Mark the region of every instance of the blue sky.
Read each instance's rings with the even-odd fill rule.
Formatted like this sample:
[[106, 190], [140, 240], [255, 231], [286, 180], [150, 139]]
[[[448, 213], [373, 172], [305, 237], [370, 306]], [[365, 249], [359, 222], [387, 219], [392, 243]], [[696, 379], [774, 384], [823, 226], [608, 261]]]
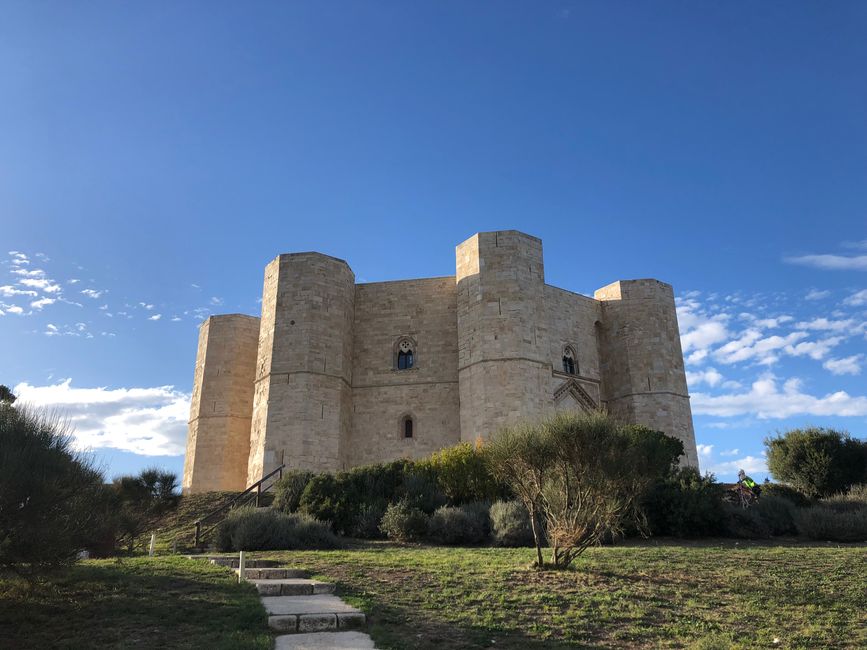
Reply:
[[210, 313], [257, 313], [264, 264], [279, 252], [318, 250], [347, 259], [361, 282], [448, 274], [454, 271], [454, 246], [475, 231], [516, 228], [544, 239], [547, 282], [586, 294], [619, 278], [658, 277], [676, 288], [702, 467], [730, 479], [739, 465], [763, 478], [762, 439], [777, 430], [809, 424], [840, 427], [867, 437], [867, 41], [867, 5], [862, 2], [605, 2], [570, 3], [392, 2], [2, 3], [0, 14], [0, 379], [34, 402], [62, 409], [76, 422], [80, 444], [92, 449], [111, 476], [155, 463], [180, 472], [199, 321]]

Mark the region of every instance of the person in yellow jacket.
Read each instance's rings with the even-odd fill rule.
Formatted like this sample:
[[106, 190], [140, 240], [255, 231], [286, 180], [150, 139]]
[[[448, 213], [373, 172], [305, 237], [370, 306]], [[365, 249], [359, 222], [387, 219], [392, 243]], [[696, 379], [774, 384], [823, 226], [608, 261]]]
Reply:
[[757, 483], [752, 478], [747, 475], [743, 469], [740, 469], [738, 473], [738, 484], [744, 488], [748, 489], [754, 496], [756, 499], [760, 496], [761, 489]]

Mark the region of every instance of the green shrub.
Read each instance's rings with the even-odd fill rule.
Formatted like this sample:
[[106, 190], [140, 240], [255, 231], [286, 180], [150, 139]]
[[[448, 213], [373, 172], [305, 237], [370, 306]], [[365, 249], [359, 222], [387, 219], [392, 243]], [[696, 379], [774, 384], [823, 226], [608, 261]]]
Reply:
[[276, 483], [273, 490], [274, 494], [273, 508], [285, 513], [291, 513], [298, 510], [303, 492], [314, 475], [312, 472], [300, 470], [291, 470], [284, 473], [282, 477]]
[[485, 520], [487, 520], [487, 511], [484, 507], [473, 506], [451, 507], [445, 506], [436, 510], [429, 522], [428, 533], [431, 538], [438, 543], [450, 545], [465, 544], [477, 544], [483, 542], [487, 537], [485, 530]]
[[420, 468], [415, 468], [406, 474], [403, 488], [404, 496], [411, 504], [426, 513], [431, 514], [438, 508], [446, 504], [448, 499], [439, 487], [434, 472], [424, 470]]
[[724, 502], [722, 508], [724, 519], [724, 532], [730, 537], [745, 539], [765, 539], [771, 537], [771, 531], [768, 525], [755, 507], [744, 508]]
[[8, 396], [0, 401], [0, 567], [7, 567], [31, 577], [74, 562], [78, 553], [102, 538], [112, 508], [106, 506], [108, 495], [100, 472], [93, 468], [87, 457], [73, 450], [73, 439], [66, 423], [56, 418], [28, 408], [15, 408]]
[[768, 467], [774, 477], [791, 485], [809, 497], [823, 497], [845, 491], [852, 485], [863, 482], [867, 479], [867, 443], [851, 437], [848, 433], [822, 428], [794, 429], [766, 440]]
[[229, 515], [217, 528], [217, 544], [221, 551], [258, 550], [287, 550], [330, 549], [339, 547], [339, 541], [327, 525], [307, 515], [299, 513], [286, 514], [271, 508], [240, 508], [232, 511]]
[[492, 530], [490, 518], [490, 513], [491, 503], [486, 501], [474, 501], [461, 506], [467, 515], [476, 521], [482, 532], [484, 539], [489, 539]]
[[490, 517], [492, 528], [493, 543], [498, 546], [513, 547], [533, 546], [533, 535], [528, 512], [521, 502], [516, 500], [498, 501], [490, 507]]
[[418, 508], [411, 506], [407, 500], [401, 500], [388, 506], [382, 518], [380, 525], [380, 530], [391, 539], [403, 542], [418, 540], [427, 533], [428, 523], [428, 516]]
[[748, 509], [753, 511], [766, 525], [770, 535], [775, 536], [797, 534], [798, 530], [795, 521], [795, 507], [792, 502], [784, 498], [772, 495], [766, 495], [763, 490], [760, 500]]
[[359, 508], [349, 535], [353, 537], [365, 539], [377, 539], [383, 537], [382, 531], [380, 529], [380, 524], [388, 505], [383, 502], [375, 504], [364, 504]]
[[863, 506], [844, 510], [835, 508], [824, 501], [811, 507], [798, 510], [796, 514], [797, 528], [801, 534], [810, 539], [822, 541], [849, 542], [867, 542], [867, 507]]
[[717, 483], [712, 474], [702, 477], [695, 468], [683, 468], [673, 475], [655, 483], [643, 500], [642, 509], [647, 518], [650, 531], [655, 535], [667, 535], [685, 538], [718, 535], [723, 531], [724, 515], [722, 508], [722, 487]]
[[415, 463], [419, 469], [435, 477], [440, 489], [452, 505], [459, 505], [475, 501], [489, 501], [507, 495], [507, 489], [493, 475], [488, 466], [484, 449], [465, 442], [436, 452], [429, 457]]
[[811, 503], [810, 499], [793, 487], [784, 484], [776, 483], [768, 483], [761, 486], [761, 497], [772, 496], [782, 498], [787, 500], [797, 507], [808, 507]]

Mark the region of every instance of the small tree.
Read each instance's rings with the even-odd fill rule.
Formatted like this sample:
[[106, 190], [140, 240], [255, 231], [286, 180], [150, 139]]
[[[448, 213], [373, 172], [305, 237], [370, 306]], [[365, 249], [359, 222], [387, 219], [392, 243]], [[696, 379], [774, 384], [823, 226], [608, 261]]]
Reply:
[[79, 552], [87, 548], [94, 539], [95, 532], [101, 530], [105, 515], [105, 494], [102, 475], [92, 467], [88, 460], [73, 450], [69, 426], [58, 418], [29, 408], [15, 407], [5, 400], [0, 405], [0, 565], [32, 578], [39, 574], [73, 562]]
[[116, 513], [118, 530], [121, 539], [126, 538], [129, 551], [133, 550], [135, 539], [148, 529], [159, 516], [176, 506], [178, 500], [177, 489], [178, 484], [177, 477], [174, 473], [154, 468], [147, 468], [136, 476], [125, 475], [115, 478], [113, 486], [118, 506]]
[[853, 485], [867, 480], [867, 443], [853, 438], [847, 433], [825, 428], [794, 429], [765, 439], [769, 469], [774, 478], [789, 484], [811, 498], [823, 497], [844, 491]]
[[12, 404], [17, 400], [16, 396], [12, 393], [11, 389], [4, 385], [0, 385], [0, 404], [4, 403], [8, 405]]
[[560, 569], [567, 567], [590, 546], [598, 544], [607, 536], [621, 534], [626, 521], [632, 519], [641, 527], [639, 499], [656, 479], [670, 472], [683, 448], [680, 444], [672, 444], [666, 436], [650, 431], [620, 426], [603, 412], [582, 415], [558, 414], [534, 426], [525, 426], [501, 432], [489, 443], [488, 454], [493, 471], [514, 490], [531, 515], [538, 567], [544, 567], [537, 517], [541, 517], [551, 549], [551, 566]]

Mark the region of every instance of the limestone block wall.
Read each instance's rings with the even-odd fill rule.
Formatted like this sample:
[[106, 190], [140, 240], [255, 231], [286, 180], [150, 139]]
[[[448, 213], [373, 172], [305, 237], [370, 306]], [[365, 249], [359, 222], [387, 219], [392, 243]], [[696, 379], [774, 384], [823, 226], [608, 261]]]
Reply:
[[[591, 298], [545, 284], [546, 313], [549, 325], [549, 356], [552, 367], [551, 378], [548, 389], [548, 394], [553, 397], [558, 389], [567, 381], [574, 380], [582, 387], [598, 406], [601, 406], [599, 349], [596, 332], [596, 324], [601, 318], [601, 306], [599, 302]], [[577, 370], [576, 376], [571, 376], [563, 372], [562, 359], [567, 346], [571, 347], [576, 354]], [[570, 399], [568, 393], [562, 395], [554, 405], [555, 409], [564, 408], [582, 408], [577, 401]]]
[[625, 421], [639, 423], [677, 437], [684, 443], [685, 453], [683, 464], [698, 467], [696, 447], [672, 287], [660, 281], [648, 279], [616, 282], [595, 292], [595, 298], [602, 302], [601, 347], [603, 396], [610, 412]]
[[535, 419], [545, 414], [550, 406], [549, 387], [551, 372], [541, 240], [516, 231], [477, 233], [456, 248], [457, 313], [461, 432], [462, 439], [471, 441], [478, 437], [486, 438], [500, 428], [525, 419]]
[[215, 490], [243, 490], [247, 485], [246, 459], [249, 455], [250, 433], [253, 399], [253, 385], [259, 334], [259, 318], [234, 314], [212, 316], [201, 325], [198, 346], [182, 487], [183, 493], [196, 493]]
[[[352, 420], [346, 463], [349, 467], [406, 457], [419, 458], [460, 441], [460, 428], [457, 360], [457, 327], [455, 277], [362, 284], [356, 285], [352, 375]], [[396, 344], [405, 336], [413, 342], [414, 368], [401, 370], [395, 368]], [[414, 424], [413, 438], [405, 438], [401, 426], [403, 418], [409, 414]]]
[[354, 317], [354, 275], [345, 261], [317, 253], [280, 255], [266, 267], [264, 286], [248, 468], [248, 482], [254, 482], [277, 466], [282, 458], [290, 468], [303, 468], [315, 471], [339, 470], [345, 462], [344, 442], [348, 437], [351, 420], [351, 381], [352, 329]]

